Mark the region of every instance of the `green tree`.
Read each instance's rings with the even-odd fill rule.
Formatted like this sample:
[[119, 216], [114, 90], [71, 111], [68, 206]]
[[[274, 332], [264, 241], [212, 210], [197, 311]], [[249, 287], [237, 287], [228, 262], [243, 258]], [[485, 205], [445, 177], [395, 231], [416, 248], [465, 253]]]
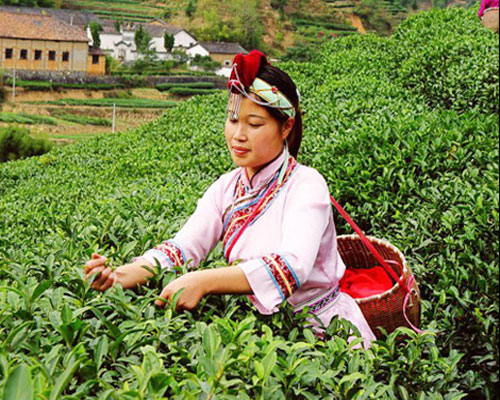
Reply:
[[97, 22], [91, 22], [89, 25], [93, 42], [93, 46], [99, 48], [101, 44], [100, 35], [100, 33], [103, 29], [101, 25]]
[[164, 20], [168, 20], [172, 17], [173, 13], [172, 9], [168, 8], [167, 8], [163, 11], [162, 16], [162, 17]]
[[165, 49], [169, 52], [171, 52], [174, 46], [175, 41], [174, 36], [170, 34], [167, 32], [165, 32], [164, 35], [164, 45]]
[[283, 19], [284, 17], [284, 7], [286, 6], [287, 2], [287, 0], [271, 0], [271, 4], [270, 2], [272, 8], [279, 10], [281, 18]]
[[204, 21], [200, 28], [195, 29], [195, 34], [200, 40], [213, 41], [226, 41], [237, 42], [247, 49], [258, 48], [262, 47], [262, 39], [264, 30], [260, 13], [260, 0], [198, 0], [196, 13], [195, 17], [200, 17]]
[[149, 48], [151, 43], [152, 37], [149, 32], [144, 29], [142, 25], [140, 25], [138, 29], [135, 32], [134, 41], [137, 49], [139, 53], [143, 54], [147, 54], [148, 53], [150, 49]]
[[120, 32], [121, 28], [121, 21], [119, 20], [115, 20], [114, 23], [114, 27], [116, 31], [116, 32]]
[[230, 13], [234, 16], [237, 36], [237, 41], [247, 49], [254, 49], [262, 47], [262, 39], [264, 32], [264, 28], [262, 22], [262, 18], [259, 12], [260, 6], [260, 0], [234, 0], [230, 2]]
[[192, 18], [196, 11], [196, 0], [190, 0], [187, 6], [186, 5], [185, 14], [190, 18]]

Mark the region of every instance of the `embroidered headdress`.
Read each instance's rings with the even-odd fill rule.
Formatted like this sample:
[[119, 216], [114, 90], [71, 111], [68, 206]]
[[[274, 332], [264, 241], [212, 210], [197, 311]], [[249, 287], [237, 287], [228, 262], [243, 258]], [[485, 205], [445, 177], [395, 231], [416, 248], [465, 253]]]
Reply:
[[[296, 111], [291, 101], [276, 87], [257, 77], [260, 69], [269, 63], [265, 55], [261, 51], [253, 50], [247, 55], [240, 54], [236, 55], [233, 61], [230, 79], [228, 83], [229, 97], [227, 111], [231, 119], [238, 119], [242, 98], [244, 96], [259, 105], [276, 109], [286, 116], [291, 117], [295, 117]], [[251, 96], [254, 93], [257, 97]]]

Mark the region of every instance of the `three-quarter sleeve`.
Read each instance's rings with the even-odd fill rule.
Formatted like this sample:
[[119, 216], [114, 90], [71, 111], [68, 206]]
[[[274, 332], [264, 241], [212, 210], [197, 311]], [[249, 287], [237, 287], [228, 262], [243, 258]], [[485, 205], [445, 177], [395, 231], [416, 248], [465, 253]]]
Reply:
[[328, 224], [332, 217], [328, 188], [322, 176], [315, 170], [308, 168], [302, 168], [303, 176], [295, 182], [290, 182], [291, 186], [286, 194], [285, 206], [281, 228], [281, 243], [275, 252], [244, 262], [239, 265], [245, 274], [253, 292], [252, 300], [261, 312], [270, 313], [274, 311], [276, 306], [296, 292], [307, 280], [317, 260], [320, 245]]
[[209, 187], [198, 203], [195, 211], [173, 239], [167, 240], [145, 253], [140, 258], [145, 259], [153, 265], [159, 264], [162, 268], [170, 268], [182, 265], [188, 262], [191, 267], [196, 267], [207, 255], [215, 246], [220, 237], [222, 229], [221, 210], [222, 188], [221, 178]]

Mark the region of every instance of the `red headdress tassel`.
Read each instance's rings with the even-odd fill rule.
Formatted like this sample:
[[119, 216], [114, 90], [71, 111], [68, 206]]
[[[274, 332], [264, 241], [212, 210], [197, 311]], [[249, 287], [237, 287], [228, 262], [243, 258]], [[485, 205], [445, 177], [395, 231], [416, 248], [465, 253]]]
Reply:
[[234, 93], [239, 93], [235, 88], [234, 90], [233, 85], [239, 85], [241, 89], [247, 91], [254, 81], [261, 67], [269, 64], [269, 63], [265, 55], [261, 52], [257, 50], [252, 50], [248, 55], [240, 54], [236, 55], [233, 61], [233, 68], [228, 85], [229, 90]]

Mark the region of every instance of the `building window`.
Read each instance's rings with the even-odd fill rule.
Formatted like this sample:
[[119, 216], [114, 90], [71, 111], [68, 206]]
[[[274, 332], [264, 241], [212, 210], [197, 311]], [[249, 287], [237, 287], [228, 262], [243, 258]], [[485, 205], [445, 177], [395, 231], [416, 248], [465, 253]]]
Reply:
[[68, 62], [69, 60], [69, 52], [66, 51], [62, 53], [62, 61], [64, 62]]
[[28, 56], [28, 50], [26, 49], [21, 49], [20, 54], [20, 59], [25, 60], [27, 60]]
[[6, 48], [5, 51], [5, 59], [12, 59], [13, 57], [13, 49], [11, 48]]
[[56, 59], [56, 52], [54, 51], [49, 51], [48, 56], [49, 61], [55, 61]]
[[92, 64], [97, 65], [95, 64], [99, 64], [99, 55], [92, 55]]
[[35, 50], [35, 52], [34, 59], [37, 60], [41, 60], [42, 56], [42, 51], [40, 50]]
[[225, 60], [224, 63], [225, 66], [229, 66], [230, 68], [231, 64], [231, 60]]

